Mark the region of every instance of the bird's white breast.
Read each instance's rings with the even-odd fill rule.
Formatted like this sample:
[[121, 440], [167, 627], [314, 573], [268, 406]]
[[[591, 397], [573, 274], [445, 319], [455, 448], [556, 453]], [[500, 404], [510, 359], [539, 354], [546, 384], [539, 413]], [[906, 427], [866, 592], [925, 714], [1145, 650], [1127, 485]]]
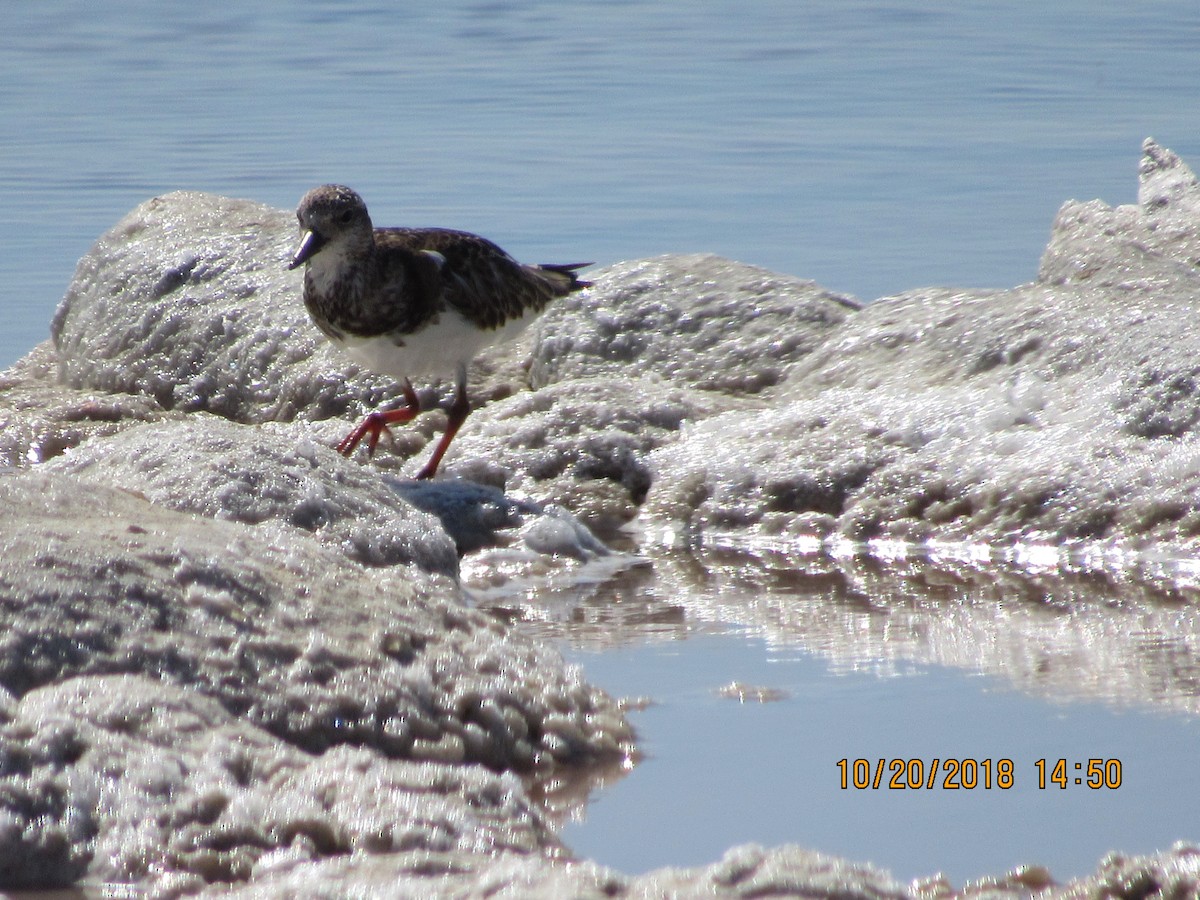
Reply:
[[507, 341], [521, 332], [535, 316], [530, 315], [511, 321], [498, 329], [480, 330], [453, 310], [446, 310], [441, 313], [435, 322], [412, 334], [383, 335], [367, 338], [348, 336], [338, 343], [355, 361], [372, 371], [399, 379], [408, 377], [453, 375], [460, 365], [465, 365], [486, 348]]

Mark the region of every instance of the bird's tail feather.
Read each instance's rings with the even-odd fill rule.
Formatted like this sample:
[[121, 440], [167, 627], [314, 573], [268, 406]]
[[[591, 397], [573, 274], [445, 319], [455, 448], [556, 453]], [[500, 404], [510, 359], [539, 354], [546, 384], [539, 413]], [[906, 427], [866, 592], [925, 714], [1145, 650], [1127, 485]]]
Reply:
[[535, 267], [541, 272], [564, 293], [569, 293], [589, 287], [593, 283], [580, 279], [577, 275], [577, 271], [593, 264], [591, 263], [574, 263], [572, 264], [542, 264]]

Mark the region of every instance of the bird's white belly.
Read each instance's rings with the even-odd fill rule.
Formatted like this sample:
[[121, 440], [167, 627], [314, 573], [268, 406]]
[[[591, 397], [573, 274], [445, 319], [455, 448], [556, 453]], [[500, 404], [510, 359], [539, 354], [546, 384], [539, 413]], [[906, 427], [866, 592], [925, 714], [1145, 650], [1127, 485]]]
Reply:
[[466, 365], [485, 348], [508, 340], [524, 330], [533, 316], [511, 321], [498, 329], [480, 330], [455, 312], [447, 310], [442, 313], [437, 321], [418, 332], [407, 335], [384, 335], [367, 338], [348, 336], [340, 343], [341, 348], [358, 363], [372, 371], [399, 379], [408, 377], [453, 375], [460, 365]]

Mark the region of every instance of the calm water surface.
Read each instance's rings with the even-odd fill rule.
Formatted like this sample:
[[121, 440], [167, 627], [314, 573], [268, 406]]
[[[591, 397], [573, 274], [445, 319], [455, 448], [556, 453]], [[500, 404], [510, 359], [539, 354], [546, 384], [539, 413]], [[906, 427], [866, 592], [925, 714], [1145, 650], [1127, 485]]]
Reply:
[[[1066, 0], [1058, 3], [799, 2], [448, 2], [435, 10], [408, 4], [95, 4], [8, 4], [0, 40], [0, 248], [0, 365], [10, 364], [47, 335], [48, 322], [81, 253], [123, 214], [147, 197], [181, 187], [219, 192], [290, 208], [312, 184], [341, 180], [361, 190], [380, 224], [437, 224], [481, 231], [529, 261], [589, 258], [603, 263], [669, 252], [711, 251], [801, 276], [867, 299], [929, 284], [1001, 288], [1032, 279], [1056, 209], [1069, 198], [1132, 202], [1141, 140], [1148, 135], [1200, 164], [1200, 6], [1193, 1]], [[954, 670], [914, 664], [901, 678], [841, 670], [799, 651], [781, 654], [754, 636], [733, 632], [687, 641], [636, 643], [605, 652], [573, 651], [592, 677], [619, 693], [654, 693], [661, 704], [637, 716], [651, 759], [599, 797], [565, 836], [578, 851], [629, 870], [709, 861], [733, 842], [792, 842], [886, 864], [903, 877], [945, 867], [958, 879], [1042, 860], [1064, 875], [1088, 871], [1109, 847], [1144, 851], [1186, 835], [1180, 819], [1152, 812], [1198, 808], [1194, 778], [1182, 778], [1198, 736], [1194, 717], [1090, 705], [1053, 706]], [[910, 793], [838, 791], [834, 761], [846, 755], [949, 755], [1011, 756], [1019, 765], [1020, 790]], [[1030, 790], [1035, 758], [1075, 754], [1124, 758], [1128, 785], [1105, 795]], [[735, 678], [783, 687], [791, 699], [761, 706], [714, 699], [711, 689]], [[747, 743], [760, 755], [751, 773], [744, 764]], [[1064, 849], [1054, 860], [1038, 852], [1051, 843]]]
[[[943, 872], [954, 885], [1028, 865], [1044, 865], [1059, 882], [1093, 873], [1108, 852], [1151, 853], [1183, 840], [1199, 841], [1200, 781], [1193, 766], [1200, 735], [1200, 612], [1196, 589], [1133, 578], [943, 563], [773, 557], [738, 550], [662, 556], [599, 585], [541, 592], [516, 603], [483, 597], [482, 602], [560, 645], [591, 679], [617, 696], [646, 699], [631, 716], [647, 758], [564, 817], [563, 838], [578, 853], [626, 872], [709, 863], [733, 845], [790, 843], [882, 866], [902, 881]], [[885, 761], [887, 776], [878, 789], [843, 788], [839, 760]], [[973, 789], [961, 778], [926, 780], [932, 760], [974, 760], [977, 776]], [[922, 789], [889, 785], [895, 760], [922, 766]], [[1085, 784], [1089, 759], [1105, 760], [1110, 780], [1096, 790]], [[1011, 761], [1011, 785], [999, 782], [1001, 760]], [[1057, 760], [1065, 760], [1065, 786], [1053, 779]], [[730, 684], [742, 685], [742, 697], [728, 697]]]
[[[666, 643], [652, 642], [615, 651], [569, 653], [593, 681], [620, 696], [650, 694], [655, 704], [632, 716], [648, 756], [628, 777], [604, 789], [562, 834], [575, 852], [627, 872], [707, 864], [738, 843], [792, 844], [883, 867], [903, 881], [943, 872], [953, 884], [1010, 871], [1020, 865], [1044, 865], [1058, 881], [1092, 874], [1107, 852], [1150, 853], [1182, 839], [1200, 840], [1195, 811], [1200, 807], [1200, 783], [1193, 771], [1200, 724], [1195, 718], [1080, 703], [1064, 706], [1017, 693], [999, 680], [931, 666], [904, 666], [885, 677], [870, 671], [835, 672], [818, 656], [772, 646], [737, 631]], [[974, 759], [978, 775], [975, 789], [945, 789], [945, 768], [932, 789], [888, 789], [892, 760], [917, 761], [925, 778], [933, 759]], [[851, 779], [843, 790], [838, 762], [866, 758], [872, 774], [879, 758], [887, 761], [883, 788], [855, 790]], [[1121, 787], [1095, 790], [1077, 784], [1091, 758], [1121, 762]], [[772, 688], [787, 695], [776, 702], [737, 701], [718, 692], [732, 682]], [[1012, 787], [998, 787], [998, 766], [1003, 758], [1012, 761]], [[1050, 780], [1059, 758], [1069, 759], [1065, 789]], [[1049, 759], [1044, 789], [1039, 782], [1039, 759]], [[988, 789], [984, 767], [991, 762], [993, 779]]]
[[187, 187], [246, 197], [291, 209], [308, 186], [337, 179], [361, 190], [380, 224], [443, 224], [482, 231], [530, 261], [583, 258], [606, 262], [676, 251], [711, 251], [805, 277], [866, 299], [930, 284], [1003, 288], [1032, 278], [1055, 211], [1066, 198], [1132, 201], [1140, 141], [1149, 134], [1194, 162], [1200, 159], [1200, 98], [1195, 78], [1200, 49], [1200, 7], [1191, 0], [1130, 4], [1116, 0], [1072, 0], [1051, 4], [759, 0], [751, 4], [659, 2], [453, 2], [431, 9], [405, 4], [337, 3], [179, 4], [74, 2], [8, 5], [0, 41], [0, 179], [7, 201], [0, 219], [0, 366], [40, 341], [77, 260], [95, 238], [138, 202], [163, 191]]

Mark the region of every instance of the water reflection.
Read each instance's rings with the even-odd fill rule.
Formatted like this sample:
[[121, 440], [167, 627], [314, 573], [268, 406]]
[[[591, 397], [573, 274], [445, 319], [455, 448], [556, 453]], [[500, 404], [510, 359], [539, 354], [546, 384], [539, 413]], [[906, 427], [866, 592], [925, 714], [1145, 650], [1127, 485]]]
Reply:
[[559, 584], [546, 591], [519, 593], [511, 583], [491, 584], [477, 594], [480, 604], [549, 638], [583, 650], [686, 638], [699, 632], [717, 633], [733, 626], [767, 642], [773, 650], [811, 654], [825, 660], [833, 673], [868, 670], [886, 676], [918, 666], [934, 665], [1003, 679], [1024, 693], [1058, 702], [1096, 700], [1121, 707], [1144, 707], [1193, 715], [1200, 713], [1200, 609], [1191, 586], [1110, 573], [1042, 571], [1019, 567], [979, 567], [951, 560], [914, 559], [883, 561], [870, 557], [790, 556], [724, 548], [695, 554], [672, 553], [636, 562], [604, 579]]
[[[553, 591], [532, 591], [511, 565], [512, 581], [490, 579], [477, 598], [482, 605], [560, 645], [590, 680], [618, 696], [642, 698], [631, 716], [643, 755], [632, 767], [561, 781], [536, 791], [569, 851], [626, 872], [705, 864], [739, 843], [794, 844], [883, 867], [902, 880], [944, 873], [954, 885], [1031, 864], [1046, 865], [1058, 882], [1090, 874], [1108, 852], [1147, 853], [1193, 838], [1198, 782], [1177, 776], [1189, 768], [1198, 736], [1197, 615], [1191, 588], [1156, 579], [912, 558], [801, 556], [726, 549], [640, 558], [570, 582], [564, 568]], [[940, 759], [1010, 760], [1015, 777], [1012, 790], [840, 790], [836, 778], [837, 759]], [[1126, 778], [1119, 791], [1038, 787], [1037, 760], [1119, 760]], [[748, 702], [730, 685], [748, 685], [777, 702]]]

